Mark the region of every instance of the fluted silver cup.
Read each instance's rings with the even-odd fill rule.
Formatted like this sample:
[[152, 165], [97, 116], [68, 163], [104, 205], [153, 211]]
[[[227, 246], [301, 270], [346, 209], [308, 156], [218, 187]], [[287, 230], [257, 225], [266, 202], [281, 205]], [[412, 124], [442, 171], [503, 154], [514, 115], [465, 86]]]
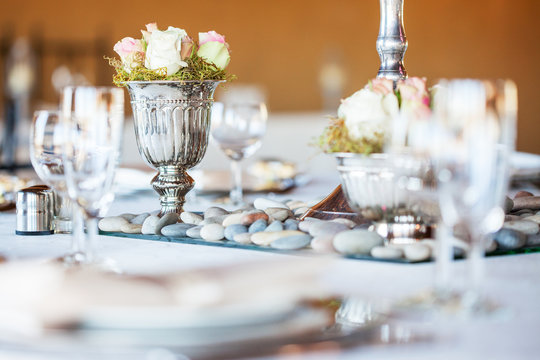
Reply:
[[207, 148], [210, 130], [211, 111], [214, 91], [222, 81], [205, 80], [207, 81], [132, 81], [126, 83], [130, 96], [134, 119], [134, 124], [138, 148], [142, 157], [149, 165], [158, 170], [158, 174], [152, 180], [153, 187], [160, 196], [161, 208], [161, 215], [173, 212], [180, 214], [183, 210], [186, 194], [194, 187], [194, 180], [188, 175], [186, 171], [199, 163], [205, 154]]

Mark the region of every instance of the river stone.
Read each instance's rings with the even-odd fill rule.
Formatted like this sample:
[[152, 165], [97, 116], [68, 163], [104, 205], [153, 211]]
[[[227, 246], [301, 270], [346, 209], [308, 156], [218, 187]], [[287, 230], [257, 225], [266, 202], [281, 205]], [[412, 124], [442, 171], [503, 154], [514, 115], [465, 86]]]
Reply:
[[308, 207], [301, 207], [296, 209], [295, 208], [294, 213], [293, 211], [295, 217], [300, 217], [305, 213], [311, 209]]
[[540, 246], [540, 235], [531, 235], [533, 236], [528, 236], [526, 245], [529, 246]]
[[306, 203], [302, 201], [293, 200], [285, 203], [289, 208], [290, 209], [294, 211], [296, 209], [304, 207], [308, 207]]
[[417, 243], [413, 244], [407, 245], [402, 248], [404, 253], [405, 258], [409, 260], [414, 262], [423, 261], [429, 259], [431, 255], [431, 251], [430, 247], [424, 244]]
[[271, 242], [271, 247], [282, 250], [295, 250], [303, 248], [309, 245], [311, 241], [312, 237], [308, 235], [295, 235], [279, 238]]
[[292, 219], [286, 219], [284, 223], [284, 229], [287, 230], [298, 230], [298, 220]]
[[180, 214], [180, 218], [183, 223], [196, 225], [200, 224], [203, 220], [203, 218], [201, 215], [191, 212], [185, 211]]
[[224, 237], [224, 228], [222, 225], [218, 224], [207, 224], [202, 227], [200, 231], [200, 235], [202, 239], [209, 241], [215, 241], [222, 240]]
[[271, 218], [278, 221], [284, 221], [288, 218], [294, 216], [294, 215], [291, 210], [287, 209], [279, 208], [271, 207], [273, 208], [268, 208], [263, 211]]
[[513, 208], [514, 204], [514, 201], [507, 196], [505, 198], [504, 206], [504, 210], [505, 214], [507, 214], [511, 212]]
[[201, 225], [196, 225], [198, 226], [194, 226], [186, 230], [186, 236], [190, 237], [191, 238], [200, 238], [200, 231], [203, 226]]
[[242, 222], [243, 212], [238, 212], [240, 213], [234, 213], [229, 215], [224, 218], [222, 225], [225, 227], [232, 225], [239, 224], [243, 223]]
[[490, 238], [486, 239], [485, 246], [484, 245], [486, 254], [487, 253], [490, 253], [498, 249], [498, 244], [494, 239], [493, 237], [488, 237]]
[[272, 232], [281, 231], [285, 228], [283, 228], [283, 223], [282, 223], [279, 221], [275, 221], [268, 225], [264, 231], [267, 232]]
[[516, 230], [524, 233], [529, 235], [533, 235], [538, 233], [539, 229], [539, 224], [533, 221], [525, 220], [520, 220], [516, 221], [510, 221], [506, 222], [503, 224], [503, 228]]
[[247, 227], [243, 225], [239, 224], [233, 224], [226, 227], [225, 228], [224, 232], [224, 236], [226, 239], [231, 241], [234, 240], [234, 236], [237, 234], [243, 233], [247, 233], [248, 231]]
[[179, 217], [177, 213], [168, 213], [164, 215], [163, 215], [156, 224], [155, 229], [155, 234], [160, 234], [163, 227], [167, 226], [168, 225], [174, 224], [178, 221]]
[[516, 211], [523, 209], [538, 210], [540, 209], [540, 196], [528, 196], [524, 197], [514, 198], [514, 205], [513, 210]]
[[142, 229], [142, 224], [138, 224], [128, 223], [123, 225], [122, 224], [121, 230], [123, 233], [134, 234], [140, 234]]
[[268, 208], [278, 208], [289, 209], [286, 205], [278, 201], [273, 200], [265, 198], [256, 198], [253, 204], [255, 208], [256, 209], [260, 210], [264, 210]]
[[252, 234], [248, 233], [238, 233], [240, 234], [235, 234], [233, 238], [233, 241], [241, 244], [251, 244], [251, 238]]
[[299, 222], [298, 226], [299, 230], [306, 232], [309, 232], [309, 230], [313, 224], [317, 223], [322, 221], [322, 220], [314, 218], [305, 218], [305, 219]]
[[362, 254], [366, 255], [370, 253], [371, 249], [376, 246], [382, 246], [385, 240], [378, 234], [374, 232], [366, 230], [348, 230], [341, 232], [334, 237], [333, 244], [335, 249], [339, 252], [345, 254]]
[[204, 219], [211, 218], [217, 216], [228, 215], [229, 213], [228, 211], [220, 207], [210, 207], [204, 211]]
[[129, 223], [130, 222], [126, 219], [120, 216], [113, 216], [111, 217], [105, 217], [100, 220], [98, 224], [99, 229], [103, 231], [116, 232], [120, 232], [122, 226]]
[[361, 229], [368, 230], [372, 225], [372, 223], [371, 222], [367, 222], [365, 223], [358, 224], [352, 229], [356, 230]]
[[251, 224], [248, 229], [248, 232], [251, 233], [255, 233], [260, 232], [265, 230], [267, 226], [267, 221], [263, 219], [259, 219]]
[[137, 216], [137, 214], [127, 213], [122, 213], [124, 214], [120, 214], [119, 216], [127, 220], [127, 221], [131, 221], [133, 219]]
[[346, 225], [341, 223], [329, 221], [321, 221], [317, 222], [309, 227], [309, 234], [314, 237], [317, 236], [333, 236], [341, 232], [349, 230], [349, 227]]
[[302, 232], [298, 231], [287, 230], [276, 232], [258, 232], [251, 235], [251, 241], [257, 245], [266, 246], [270, 245], [274, 240], [285, 237], [296, 235], [306, 235]]
[[205, 219], [199, 223], [199, 225], [218, 224], [222, 225], [223, 222], [226, 217], [230, 215], [226, 214], [225, 215], [221, 215], [210, 217], [205, 217]]
[[255, 210], [253, 211], [249, 211], [244, 214], [241, 219], [241, 224], [247, 226], [251, 225], [253, 223], [258, 220], [262, 219], [266, 221], [270, 220], [269, 219], [268, 215], [263, 211], [259, 210]]
[[539, 224], [540, 224], [540, 215], [531, 215], [529, 216], [524, 218], [523, 220], [531, 221], [536, 223]]
[[371, 256], [375, 258], [384, 259], [397, 259], [403, 257], [403, 251], [402, 249], [398, 247], [388, 246], [377, 246], [373, 248], [372, 248], [370, 252]]
[[507, 228], [503, 228], [497, 232], [494, 236], [494, 240], [498, 243], [500, 249], [505, 250], [512, 250], [520, 248], [524, 246], [527, 242], [527, 235], [520, 231], [516, 231], [515, 229]]
[[345, 225], [350, 229], [354, 228], [357, 224], [353, 221], [349, 219], [343, 218], [336, 218], [331, 220], [331, 222], [333, 222], [340, 223]]
[[333, 237], [325, 237], [319, 236], [321, 237], [314, 237], [311, 241], [311, 246], [314, 251], [322, 253], [335, 253], [336, 251], [333, 245]]
[[156, 215], [151, 215], [145, 219], [142, 225], [142, 229], [141, 230], [142, 234], [156, 234], [156, 226], [158, 222], [161, 219]]
[[505, 215], [505, 217], [504, 221], [510, 221], [521, 220], [521, 217], [516, 215]]
[[515, 194], [514, 199], [523, 197], [534, 196], [534, 194], [530, 192], [526, 191], [519, 191]]
[[165, 226], [161, 229], [161, 234], [165, 236], [178, 237], [186, 237], [187, 235], [187, 230], [195, 226], [195, 225], [191, 224], [181, 223], [175, 223], [177, 224], [173, 224]]
[[132, 225], [133, 224], [137, 224], [142, 225], [144, 221], [150, 214], [148, 213], [143, 213], [136, 216], [136, 217], [131, 220]]

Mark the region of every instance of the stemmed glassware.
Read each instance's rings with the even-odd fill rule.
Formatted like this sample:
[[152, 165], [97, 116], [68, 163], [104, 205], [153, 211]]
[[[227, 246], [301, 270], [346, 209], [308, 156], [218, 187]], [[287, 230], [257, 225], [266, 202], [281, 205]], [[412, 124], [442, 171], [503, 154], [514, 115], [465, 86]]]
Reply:
[[212, 114], [212, 120], [211, 131], [212, 137], [218, 144], [220, 148], [231, 161], [231, 168], [233, 183], [233, 187], [230, 192], [230, 202], [235, 205], [241, 205], [243, 200], [241, 160], [254, 154], [257, 149], [261, 146], [262, 139], [266, 130], [266, 123], [268, 115], [266, 107], [264, 103], [234, 103], [230, 104], [214, 103]]
[[434, 119], [436, 127], [432, 151], [437, 178], [439, 201], [442, 223], [448, 228], [460, 228], [468, 245], [467, 257], [468, 261], [468, 272], [463, 290], [459, 288], [461, 308], [470, 313], [489, 312], [493, 307], [491, 303], [481, 295], [486, 238], [501, 228], [504, 220], [503, 204], [508, 188], [509, 179], [510, 157], [515, 147], [515, 132], [517, 112], [517, 90], [515, 84], [508, 80], [489, 81], [485, 80], [461, 79], [461, 80], [441, 80], [434, 100]]
[[[437, 229], [437, 260], [435, 289], [431, 292], [406, 301], [406, 307], [446, 313], [450, 311], [463, 315], [489, 314], [497, 307], [482, 295], [483, 270], [486, 239], [503, 225], [504, 218], [503, 203], [508, 188], [509, 174], [509, 158], [514, 148], [517, 105], [517, 91], [514, 83], [506, 80], [491, 81], [468, 79], [442, 80], [437, 84], [433, 101], [433, 112], [431, 120], [402, 124], [406, 138], [406, 158], [418, 161], [429, 161], [433, 170], [434, 188], [426, 188], [416, 194], [421, 200], [437, 204], [440, 211]], [[449, 266], [453, 233], [457, 228], [467, 245], [467, 272], [464, 278], [451, 282]]]
[[54, 216], [53, 224], [55, 233], [68, 233], [73, 231], [72, 251], [58, 260], [68, 264], [76, 263], [80, 258], [79, 230], [82, 223], [77, 205], [71, 202], [68, 196], [63, 157], [62, 153], [65, 134], [65, 127], [59, 111], [47, 111], [43, 110], [35, 112], [30, 133], [30, 158], [33, 166], [39, 178], [52, 188], [56, 193], [56, 201], [60, 203], [55, 205], [55, 209], [59, 213]]
[[62, 116], [66, 128], [63, 154], [67, 188], [70, 198], [80, 206], [84, 214], [87, 233], [87, 237], [83, 251], [86, 263], [95, 263], [93, 248], [98, 233], [97, 222], [97, 217], [104, 214], [114, 199], [113, 186], [114, 176], [119, 157], [123, 129], [124, 111], [124, 95], [122, 89], [109, 87], [68, 87], [64, 89], [61, 102]]

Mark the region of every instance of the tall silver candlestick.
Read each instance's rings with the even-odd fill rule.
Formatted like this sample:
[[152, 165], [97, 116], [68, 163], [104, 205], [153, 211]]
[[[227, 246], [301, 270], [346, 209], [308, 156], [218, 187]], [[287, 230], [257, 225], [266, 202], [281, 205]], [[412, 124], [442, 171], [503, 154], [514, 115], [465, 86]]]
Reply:
[[382, 77], [391, 79], [395, 81], [401, 79], [407, 78], [407, 73], [403, 64], [403, 58], [408, 45], [404, 29], [403, 20], [403, 4], [404, 0], [380, 0], [380, 25], [379, 32], [376, 44], [377, 51], [381, 60], [381, 65], [379, 69], [377, 77]]

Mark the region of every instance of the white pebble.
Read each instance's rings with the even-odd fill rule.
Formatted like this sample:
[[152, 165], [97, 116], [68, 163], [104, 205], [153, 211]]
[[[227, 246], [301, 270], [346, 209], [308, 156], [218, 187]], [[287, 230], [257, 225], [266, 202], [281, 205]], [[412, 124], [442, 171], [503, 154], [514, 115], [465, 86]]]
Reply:
[[194, 213], [185, 211], [180, 214], [180, 217], [181, 221], [187, 224], [191, 224], [196, 225], [200, 224], [203, 220], [203, 216]]
[[372, 248], [370, 253], [372, 257], [383, 259], [397, 259], [402, 257], [403, 255], [403, 251], [399, 247], [387, 246], [377, 246], [373, 248]]
[[215, 223], [213, 224], [208, 224], [203, 226], [200, 230], [200, 235], [202, 239], [209, 241], [218, 241], [223, 239], [224, 237], [224, 227], [220, 224]]
[[278, 201], [273, 200], [265, 198], [256, 198], [253, 204], [255, 208], [259, 210], [264, 210], [268, 208], [278, 208], [289, 209], [286, 205]]
[[121, 231], [121, 227], [124, 225], [129, 223], [129, 221], [123, 217], [119, 216], [113, 216], [111, 217], [106, 217], [100, 220], [98, 224], [99, 229], [103, 231], [116, 232], [117, 232]]
[[431, 255], [431, 251], [430, 247], [424, 244], [416, 243], [418, 244], [413, 244], [407, 245], [402, 248], [404, 253], [405, 258], [411, 261], [423, 261], [429, 259]]
[[223, 221], [222, 225], [225, 227], [232, 225], [239, 224], [243, 223], [242, 222], [243, 212], [238, 212], [240, 213], [234, 213], [226, 216]]

